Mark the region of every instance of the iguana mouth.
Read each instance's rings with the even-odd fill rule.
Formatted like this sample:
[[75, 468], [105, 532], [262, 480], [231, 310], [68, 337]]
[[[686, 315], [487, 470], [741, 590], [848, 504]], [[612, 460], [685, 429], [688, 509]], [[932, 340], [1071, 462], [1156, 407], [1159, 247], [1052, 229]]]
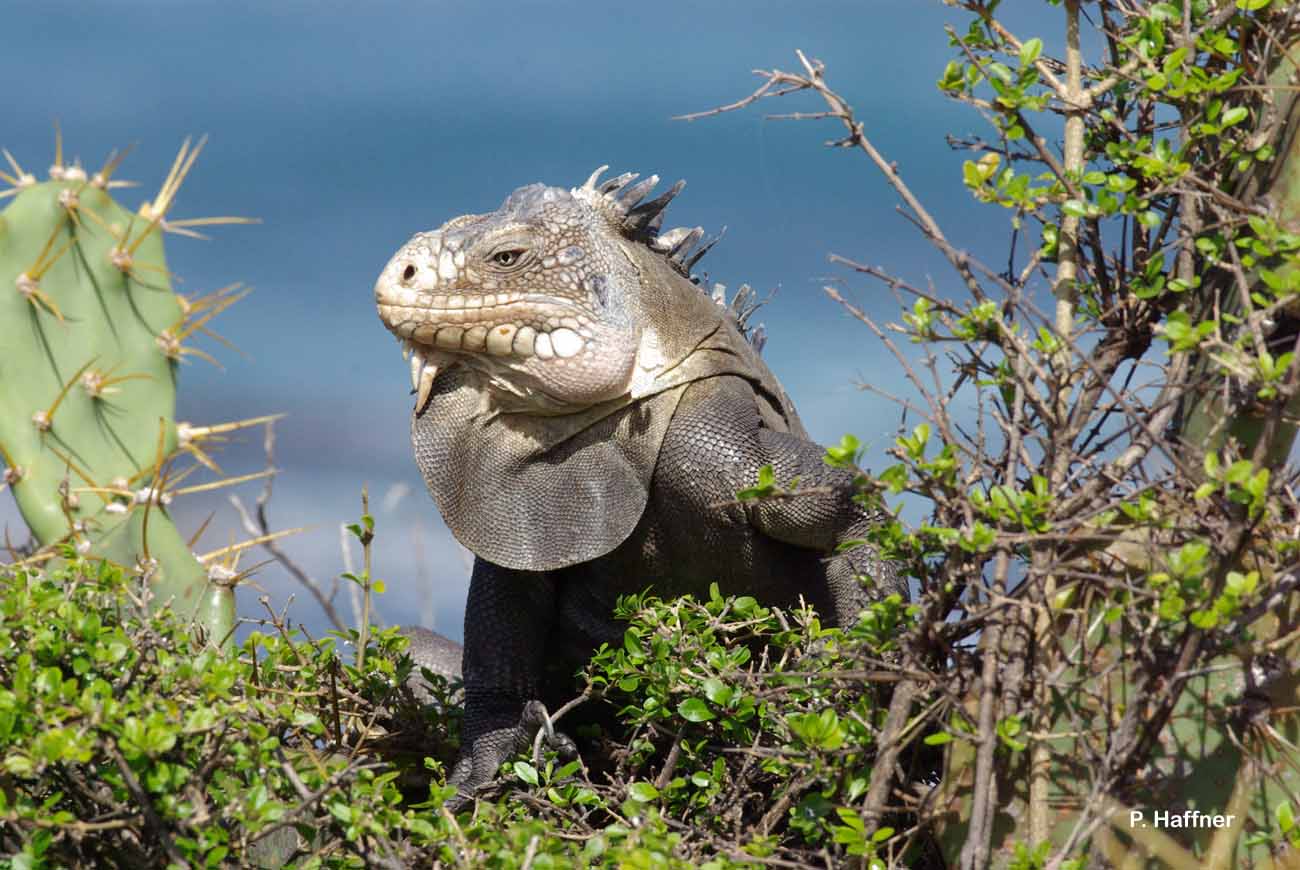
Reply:
[[455, 294], [434, 296], [425, 304], [410, 304], [413, 300], [398, 304], [379, 304], [380, 316], [399, 339], [451, 352], [486, 353], [495, 356], [535, 357], [544, 360], [573, 357], [580, 353], [593, 336], [591, 319], [571, 303], [541, 294]]
[[417, 408], [423, 408], [438, 373], [459, 359], [487, 355], [505, 365], [533, 360], [568, 360], [581, 354], [593, 339], [592, 320], [572, 303], [543, 294], [500, 293], [427, 295], [401, 288], [387, 289], [379, 295], [400, 297], [396, 302], [379, 301], [380, 317], [398, 339], [411, 361], [412, 389], [417, 392]]

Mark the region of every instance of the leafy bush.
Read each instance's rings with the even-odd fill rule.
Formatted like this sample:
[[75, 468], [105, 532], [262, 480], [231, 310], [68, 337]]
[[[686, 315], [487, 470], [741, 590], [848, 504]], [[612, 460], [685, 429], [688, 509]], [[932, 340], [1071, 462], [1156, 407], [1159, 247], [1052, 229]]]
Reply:
[[149, 612], [140, 582], [105, 562], [81, 561], [69, 549], [66, 566], [45, 572], [19, 567], [0, 573], [0, 754], [5, 779], [0, 794], [1, 842], [14, 867], [71, 866], [217, 866], [292, 846], [283, 833], [301, 830], [319, 851], [312, 864], [342, 865], [361, 854], [393, 855], [429, 834], [429, 822], [404, 805], [396, 785], [397, 771], [375, 761], [370, 748], [384, 738], [376, 723], [410, 665], [398, 662], [405, 641], [392, 631], [376, 634], [368, 672], [363, 676], [341, 661], [334, 638], [308, 640], [291, 636], [276, 619], [273, 633], [253, 632], [238, 649], [225, 652], [206, 645], [167, 609]]
[[166, 608], [150, 609], [140, 580], [107, 563], [80, 559], [70, 547], [60, 568], [6, 567], [0, 576], [0, 845], [15, 868], [251, 864], [304, 866], [513, 866], [729, 867], [878, 853], [894, 836], [887, 827], [868, 834], [850, 803], [866, 788], [882, 691], [894, 677], [883, 668], [892, 644], [880, 627], [909, 621], [915, 612], [896, 598], [880, 603], [852, 630], [823, 629], [811, 611], [791, 614], [759, 606], [752, 598], [660, 601], [646, 596], [622, 601], [619, 614], [630, 620], [623, 647], [601, 649], [586, 674], [588, 695], [607, 696], [619, 710], [586, 756], [599, 775], [546, 754], [507, 764], [496, 796], [457, 818], [444, 810], [443, 767], [457, 751], [456, 687], [425, 671], [433, 698], [422, 710], [406, 684], [412, 667], [396, 630], [374, 631], [361, 673], [341, 654], [357, 635], [305, 639], [273, 613], [234, 650], [216, 650]]

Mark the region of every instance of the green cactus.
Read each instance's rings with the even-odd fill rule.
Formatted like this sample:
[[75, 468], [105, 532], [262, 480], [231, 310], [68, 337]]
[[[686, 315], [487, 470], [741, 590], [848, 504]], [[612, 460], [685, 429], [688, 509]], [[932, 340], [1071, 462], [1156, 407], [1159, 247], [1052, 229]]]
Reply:
[[0, 172], [13, 199], [0, 215], [0, 466], [25, 520], [43, 548], [37, 558], [57, 555], [56, 543], [72, 543], [79, 551], [141, 569], [149, 580], [155, 605], [169, 602], [178, 612], [191, 616], [219, 641], [233, 625], [235, 571], [199, 558], [168, 516], [167, 503], [179, 493], [175, 461], [185, 452], [215, 468], [198, 444], [215, 431], [187, 427], [174, 421], [178, 364], [187, 355], [207, 356], [184, 342], [243, 293], [230, 287], [193, 301], [174, 293], [163, 250], [164, 230], [195, 235], [193, 225], [242, 221], [225, 218], [168, 222], [167, 214], [200, 149], [186, 141], [157, 197], [132, 213], [110, 194], [120, 154], [91, 177], [78, 165], [64, 166], [59, 146], [47, 181], [39, 183], [5, 151], [12, 174]]

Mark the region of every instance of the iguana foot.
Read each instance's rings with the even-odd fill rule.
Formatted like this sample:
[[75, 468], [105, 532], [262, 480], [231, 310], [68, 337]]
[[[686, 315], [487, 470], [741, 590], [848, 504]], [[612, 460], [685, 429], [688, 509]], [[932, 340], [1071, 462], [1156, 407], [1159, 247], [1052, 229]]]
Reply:
[[478, 791], [491, 783], [502, 765], [531, 746], [539, 730], [543, 731], [545, 744], [559, 754], [561, 758], [570, 759], [578, 756], [578, 750], [573, 740], [561, 732], [555, 731], [546, 708], [541, 701], [534, 700], [526, 703], [516, 723], [502, 727], [490, 728], [476, 736], [464, 747], [448, 779], [448, 784], [457, 786], [457, 793], [445, 803], [451, 812], [458, 812], [474, 800]]
[[526, 704], [521, 716], [520, 725], [531, 733], [530, 740], [535, 740], [537, 732], [541, 730], [544, 734], [543, 741], [546, 746], [555, 751], [563, 760], [571, 760], [580, 756], [575, 742], [565, 734], [555, 730], [551, 717], [546, 707], [541, 701], [534, 700]]

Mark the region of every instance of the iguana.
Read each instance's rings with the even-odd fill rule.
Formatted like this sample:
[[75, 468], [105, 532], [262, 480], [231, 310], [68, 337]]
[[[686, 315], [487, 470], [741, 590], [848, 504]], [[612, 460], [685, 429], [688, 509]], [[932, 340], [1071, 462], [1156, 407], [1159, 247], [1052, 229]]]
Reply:
[[[619, 642], [624, 629], [611, 617], [618, 596], [650, 589], [659, 596], [704, 595], [715, 580], [724, 594], [749, 594], [768, 604], [790, 606], [804, 598], [832, 625], [850, 625], [867, 601], [907, 589], [893, 568], [862, 548], [837, 555], [839, 543], [864, 536], [874, 517], [854, 501], [853, 474], [824, 464], [824, 451], [810, 440], [785, 392], [742, 329], [743, 313], [719, 304], [692, 279], [691, 268], [709, 247], [700, 228], [661, 231], [665, 208], [685, 183], [647, 200], [659, 178], [625, 174], [603, 181], [604, 166], [579, 187], [566, 189], [535, 184], [515, 190], [495, 212], [458, 217], [405, 243], [385, 267], [374, 288], [380, 318], [409, 354], [415, 403], [411, 431], [415, 457], [431, 494], [456, 539], [476, 555], [465, 614], [463, 749], [450, 778], [463, 801], [533, 737], [536, 701], [554, 704], [572, 695], [574, 674], [601, 642]], [[735, 498], [767, 464], [781, 483], [798, 478], [804, 497], [740, 503]]]

